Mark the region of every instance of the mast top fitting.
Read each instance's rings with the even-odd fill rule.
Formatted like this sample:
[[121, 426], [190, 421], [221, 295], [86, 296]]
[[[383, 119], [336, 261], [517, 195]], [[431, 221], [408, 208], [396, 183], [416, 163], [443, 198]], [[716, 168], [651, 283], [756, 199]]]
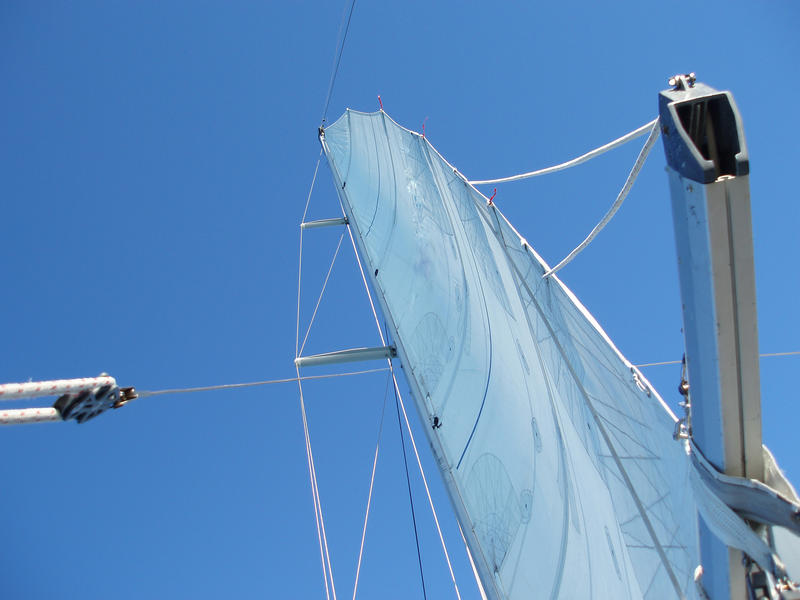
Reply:
[[696, 80], [696, 76], [694, 72], [686, 74], [676, 74], [668, 80], [668, 85], [673, 86], [674, 91], [679, 91], [694, 87]]

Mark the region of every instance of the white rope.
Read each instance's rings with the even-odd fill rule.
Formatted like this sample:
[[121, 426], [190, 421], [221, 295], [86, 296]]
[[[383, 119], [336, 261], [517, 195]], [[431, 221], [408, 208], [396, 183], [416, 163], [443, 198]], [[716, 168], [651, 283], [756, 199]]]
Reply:
[[[436, 512], [421, 462], [416, 444], [396, 378], [391, 359], [387, 359], [394, 387], [398, 397], [417, 462], [424, 485], [431, 510], [439, 537], [444, 553], [457, 598], [461, 600], [460, 592], [457, 584], [449, 555]], [[382, 344], [387, 345], [380, 325], [375, 306], [367, 282], [363, 268], [350, 227], [348, 224], [348, 230], [364, 285]]]
[[560, 262], [543, 275], [544, 278], [548, 278], [573, 260], [580, 252], [584, 250], [611, 219], [620, 207], [630, 191], [637, 176], [642, 167], [647, 156], [657, 140], [660, 133], [659, 124], [659, 120], [657, 119], [650, 123], [650, 134], [641, 151], [625, 183], [611, 208], [580, 245], [574, 249]]
[[63, 419], [61, 415], [57, 409], [50, 407], [43, 407], [40, 408], [0, 410], [0, 425], [12, 425], [27, 424], [43, 422], [62, 421]]
[[578, 157], [557, 165], [526, 173], [497, 179], [469, 181], [470, 185], [492, 184], [510, 182], [552, 173], [576, 166], [626, 143], [643, 135], [648, 132], [651, 128], [657, 124], [658, 118], [635, 130], [607, 144]]
[[387, 377], [387, 382], [382, 411], [380, 419], [378, 437], [375, 450], [366, 508], [358, 557], [357, 566], [353, 592], [353, 600], [355, 600], [360, 576], [360, 572], [368, 520], [370, 512], [372, 495], [378, 458], [383, 425], [385, 413], [386, 401], [388, 396], [389, 380]]
[[344, 232], [342, 232], [326, 276], [320, 293], [318, 298], [302, 343], [299, 352], [298, 356], [302, 354], [319, 307], [322, 299], [334, 265], [339, 252], [344, 235]]
[[47, 396], [58, 396], [68, 393], [72, 394], [106, 385], [116, 386], [115, 379], [104, 374], [98, 377], [90, 378], [69, 379], [16, 383], [0, 384], [0, 401]]

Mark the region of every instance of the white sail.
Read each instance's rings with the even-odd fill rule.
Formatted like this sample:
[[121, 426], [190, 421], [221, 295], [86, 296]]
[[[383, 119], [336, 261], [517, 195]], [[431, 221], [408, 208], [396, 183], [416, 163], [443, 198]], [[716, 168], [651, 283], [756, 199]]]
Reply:
[[494, 207], [439, 155], [425, 138], [399, 126], [383, 112], [368, 114], [350, 111], [325, 130], [323, 143], [346, 212], [371, 275], [428, 434], [487, 594], [494, 598], [671, 598], [694, 595], [692, 573], [697, 564], [695, 510], [688, 482], [688, 463], [683, 444], [672, 439], [675, 418], [646, 381], [620, 354], [588, 312], [555, 276], [544, 280], [545, 264]]

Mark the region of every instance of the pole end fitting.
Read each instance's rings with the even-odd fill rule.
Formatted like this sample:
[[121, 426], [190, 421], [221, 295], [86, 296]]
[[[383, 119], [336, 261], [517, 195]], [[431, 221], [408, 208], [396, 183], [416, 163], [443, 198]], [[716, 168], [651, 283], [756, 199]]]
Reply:
[[686, 74], [676, 74], [668, 80], [668, 85], [672, 86], [675, 91], [686, 90], [693, 87], [696, 81], [696, 76], [694, 72]]
[[113, 406], [114, 409], [120, 408], [130, 401], [138, 398], [135, 387], [124, 387], [119, 389], [119, 398]]

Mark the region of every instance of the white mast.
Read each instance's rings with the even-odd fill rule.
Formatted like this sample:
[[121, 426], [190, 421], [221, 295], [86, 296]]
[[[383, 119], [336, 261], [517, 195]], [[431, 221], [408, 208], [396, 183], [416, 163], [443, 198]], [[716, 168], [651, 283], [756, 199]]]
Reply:
[[[697, 449], [719, 471], [727, 475], [763, 481], [759, 363], [753, 248], [749, 190], [749, 162], [740, 116], [731, 94], [695, 82], [694, 74], [674, 77], [669, 83], [675, 88], [660, 93], [659, 107], [671, 192], [683, 313], [687, 365], [691, 390], [691, 435]], [[703, 587], [712, 599], [748, 597], [742, 552], [728, 547], [713, 534], [701, 516], [699, 529]]]

